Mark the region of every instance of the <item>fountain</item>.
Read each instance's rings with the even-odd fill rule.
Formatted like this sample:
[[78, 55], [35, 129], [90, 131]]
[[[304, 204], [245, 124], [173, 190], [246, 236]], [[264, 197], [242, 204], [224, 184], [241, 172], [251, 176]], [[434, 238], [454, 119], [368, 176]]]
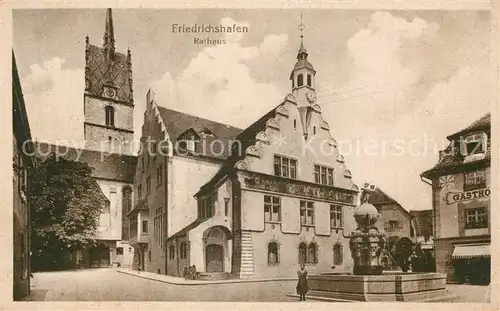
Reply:
[[381, 262], [381, 258], [384, 253], [388, 253], [385, 247], [386, 236], [384, 232], [380, 232], [375, 224], [380, 215], [375, 207], [367, 202], [370, 193], [369, 189], [363, 189], [361, 196], [361, 205], [356, 208], [354, 216], [357, 226], [355, 230], [348, 236], [351, 253], [354, 264], [352, 274], [322, 274], [309, 276], [309, 296], [333, 298], [338, 300], [359, 301], [424, 301], [437, 300], [448, 297], [446, 289], [446, 275], [439, 273], [384, 272]]

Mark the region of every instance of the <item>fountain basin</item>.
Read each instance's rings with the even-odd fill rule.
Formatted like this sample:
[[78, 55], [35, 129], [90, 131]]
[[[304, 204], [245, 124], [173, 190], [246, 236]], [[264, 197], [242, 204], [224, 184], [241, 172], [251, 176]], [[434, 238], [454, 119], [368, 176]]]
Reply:
[[309, 287], [309, 295], [313, 296], [345, 300], [358, 301], [427, 301], [447, 297], [446, 284], [446, 275], [441, 273], [390, 273], [392, 274], [372, 275], [336, 275], [332, 274], [310, 275], [308, 279]]

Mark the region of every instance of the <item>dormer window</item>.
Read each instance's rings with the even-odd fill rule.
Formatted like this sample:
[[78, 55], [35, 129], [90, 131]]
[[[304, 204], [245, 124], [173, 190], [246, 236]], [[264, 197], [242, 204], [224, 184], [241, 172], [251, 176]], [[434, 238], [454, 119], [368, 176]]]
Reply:
[[199, 137], [194, 131], [190, 130], [179, 136], [178, 140], [179, 144], [179, 148], [192, 152], [195, 152], [198, 148], [199, 141]]
[[467, 156], [471, 156], [483, 154], [485, 153], [487, 144], [487, 137], [486, 133], [475, 133], [477, 134], [470, 135], [464, 138], [462, 144], [462, 154], [467, 157]]

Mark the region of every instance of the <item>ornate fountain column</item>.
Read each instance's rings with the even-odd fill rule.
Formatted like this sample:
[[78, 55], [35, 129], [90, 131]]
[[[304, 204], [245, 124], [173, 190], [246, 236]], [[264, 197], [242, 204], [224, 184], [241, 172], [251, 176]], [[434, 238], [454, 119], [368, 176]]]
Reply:
[[354, 216], [357, 226], [355, 231], [350, 236], [350, 249], [354, 264], [353, 274], [358, 275], [378, 275], [382, 274], [382, 265], [379, 259], [385, 243], [385, 234], [379, 231], [375, 224], [380, 216], [376, 208], [372, 205], [368, 203], [369, 191], [363, 191], [361, 198], [361, 205], [354, 211]]

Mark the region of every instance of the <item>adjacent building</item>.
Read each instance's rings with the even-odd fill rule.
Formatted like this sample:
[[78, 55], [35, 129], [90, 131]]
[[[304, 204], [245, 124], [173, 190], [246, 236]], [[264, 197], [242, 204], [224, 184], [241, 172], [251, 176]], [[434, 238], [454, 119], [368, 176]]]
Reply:
[[132, 84], [131, 55], [129, 49], [126, 54], [115, 51], [114, 29], [111, 9], [107, 9], [103, 44], [102, 47], [90, 44], [89, 38], [86, 36], [85, 61], [85, 90], [83, 90], [84, 130], [83, 136], [85, 140], [84, 149], [37, 142], [37, 156], [42, 157], [54, 153], [69, 160], [84, 162], [94, 168], [93, 176], [108, 200], [100, 217], [96, 237], [97, 244], [74, 255], [77, 267], [107, 267], [111, 266], [132, 267], [134, 248], [128, 243], [129, 235], [129, 228], [127, 214], [132, 210], [134, 197], [133, 185], [137, 159], [133, 152], [133, 112], [134, 108]]
[[351, 271], [352, 265], [347, 234], [354, 230], [353, 209], [357, 201], [358, 190], [330, 132], [328, 123], [323, 119], [321, 106], [316, 102], [315, 85], [315, 69], [308, 59], [308, 53], [301, 42], [296, 63], [290, 75], [291, 91], [281, 103], [244, 130], [161, 107], [157, 103], [152, 92], [148, 92], [142, 143], [150, 152], [139, 153], [134, 186], [135, 206], [129, 215], [134, 228], [130, 238], [136, 250], [134, 262], [138, 269], [181, 277], [187, 267], [194, 266], [200, 274], [242, 278], [263, 277], [293, 277], [301, 264], [305, 264], [311, 273]]
[[371, 186], [368, 202], [369, 203], [376, 207], [381, 216], [378, 220], [376, 224], [377, 227], [385, 232], [389, 240], [397, 241], [400, 237], [413, 237], [414, 232], [411, 223], [411, 215], [402, 205], [378, 187], [371, 185]]
[[490, 280], [491, 268], [490, 254], [491, 232], [490, 214], [491, 174], [490, 166], [491, 158], [491, 115], [487, 114], [467, 127], [447, 137], [450, 142], [449, 146], [444, 150], [440, 151], [438, 163], [430, 169], [422, 173], [420, 177], [432, 187], [433, 198], [434, 228], [434, 243], [436, 254], [436, 266], [437, 272], [442, 272], [447, 274], [449, 282], [464, 282], [488, 284]]
[[19, 300], [30, 294], [30, 210], [27, 198], [28, 190], [28, 170], [34, 168], [36, 163], [31, 155], [34, 149], [31, 139], [31, 133], [21, 85], [18, 73], [14, 52], [12, 54], [12, 108], [13, 130], [13, 296], [14, 300]]

